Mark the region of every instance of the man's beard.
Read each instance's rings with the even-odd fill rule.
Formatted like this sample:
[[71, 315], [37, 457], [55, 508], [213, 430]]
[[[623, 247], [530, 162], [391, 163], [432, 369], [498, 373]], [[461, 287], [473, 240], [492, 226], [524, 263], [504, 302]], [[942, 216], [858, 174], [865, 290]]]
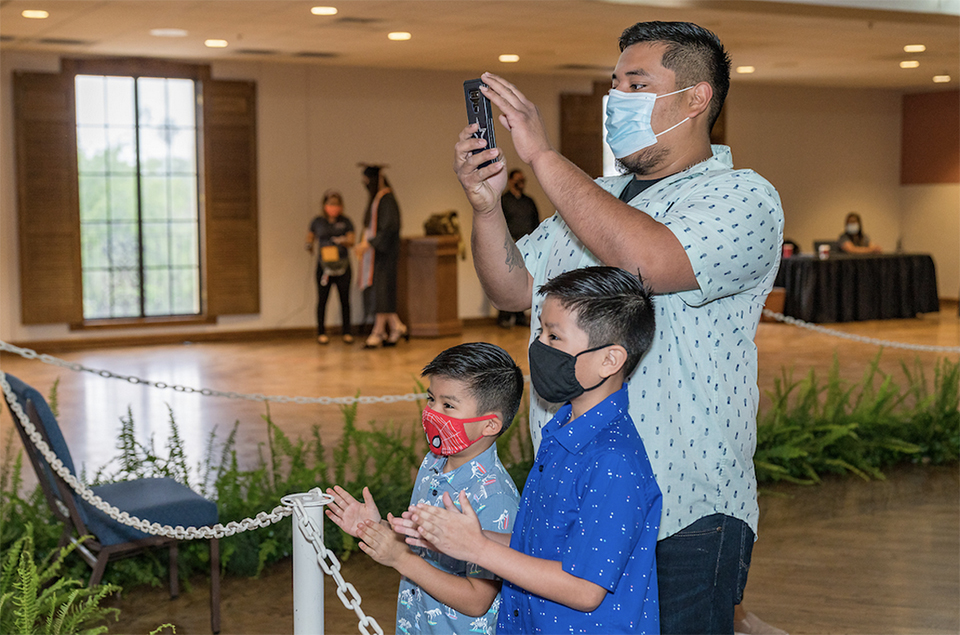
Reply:
[[662, 147], [652, 146], [641, 150], [624, 158], [615, 160], [617, 166], [624, 174], [632, 174], [638, 176], [645, 176], [655, 172], [660, 165], [664, 162], [668, 153], [667, 149]]

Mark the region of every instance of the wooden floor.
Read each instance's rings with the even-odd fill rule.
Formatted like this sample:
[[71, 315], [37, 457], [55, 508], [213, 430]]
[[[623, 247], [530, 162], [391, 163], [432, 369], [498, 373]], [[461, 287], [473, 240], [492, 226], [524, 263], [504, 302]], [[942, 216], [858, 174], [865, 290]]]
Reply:
[[[761, 499], [760, 538], [755, 548], [745, 606], [765, 620], [795, 633], [959, 633], [960, 629], [960, 485], [956, 469], [915, 468], [895, 471], [885, 483], [843, 479], [808, 488], [790, 486], [768, 491]], [[522, 329], [504, 330], [492, 326], [469, 329], [460, 337], [410, 341], [392, 349], [364, 350], [335, 341], [324, 348], [307, 339], [236, 343], [204, 343], [72, 351], [57, 356], [89, 367], [171, 383], [245, 393], [297, 396], [393, 395], [415, 392], [419, 371], [440, 350], [461, 341], [490, 341], [510, 350], [525, 371], [527, 335]], [[74, 372], [5, 354], [0, 357], [0, 366], [46, 393], [58, 377], [60, 421], [76, 462], [91, 472], [113, 457], [121, 418], [130, 408], [142, 441], [154, 434], [160, 447], [168, 431], [167, 403], [172, 408], [192, 463], [199, 461], [211, 429], [223, 437], [238, 420], [240, 459], [253, 463], [258, 443], [265, 442], [262, 403], [161, 391], [91, 374]], [[823, 377], [837, 357], [842, 377], [856, 382], [880, 350], [874, 345], [844, 340], [781, 324], [762, 323], [758, 332], [761, 389], [768, 390], [785, 371], [799, 378], [812, 368]], [[279, 566], [260, 581], [227, 580], [224, 589], [224, 633], [279, 633], [292, 631], [289, 567]], [[121, 632], [147, 632], [163, 621], [176, 621], [178, 633], [208, 632], [204, 583], [199, 583], [173, 603], [163, 600], [163, 591], [143, 590], [124, 596]], [[960, 321], [954, 306], [916, 319], [829, 325], [839, 331], [896, 342], [957, 347], [960, 343]], [[369, 609], [389, 633], [392, 627], [397, 577], [356, 556], [347, 568]], [[337, 440], [343, 422], [336, 406], [271, 404], [272, 420], [292, 437], [306, 433], [318, 423], [328, 448]], [[361, 405], [360, 420], [392, 421], [405, 426], [418, 425], [416, 403]], [[887, 347], [881, 355], [881, 368], [902, 381], [901, 362], [922, 364], [929, 372], [942, 353], [908, 351]], [[327, 633], [356, 632], [354, 615], [343, 609], [328, 583]], [[0, 420], [4, 438], [12, 423], [5, 408]]]

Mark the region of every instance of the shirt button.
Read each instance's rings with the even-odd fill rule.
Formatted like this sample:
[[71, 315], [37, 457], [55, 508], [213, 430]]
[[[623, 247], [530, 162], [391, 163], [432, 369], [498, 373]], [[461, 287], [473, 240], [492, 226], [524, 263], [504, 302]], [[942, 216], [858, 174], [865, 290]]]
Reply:
[[439, 492], [435, 489], [433, 490], [432, 491], [432, 495], [436, 496], [438, 493]]
[[513, 611], [514, 617], [518, 617], [519, 615], [519, 610], [516, 609]]
[[545, 467], [541, 464], [539, 467], [539, 472], [543, 472], [544, 468]]

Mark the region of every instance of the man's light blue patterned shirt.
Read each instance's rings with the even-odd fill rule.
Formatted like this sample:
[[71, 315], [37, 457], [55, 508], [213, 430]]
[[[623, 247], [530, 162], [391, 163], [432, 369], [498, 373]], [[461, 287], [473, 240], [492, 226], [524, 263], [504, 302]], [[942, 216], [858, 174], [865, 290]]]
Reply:
[[[458, 497], [460, 490], [466, 490], [483, 529], [507, 534], [511, 532], [519, 503], [519, 494], [511, 478], [500, 461], [495, 444], [471, 461], [448, 473], [442, 473], [448, 458], [428, 453], [420, 467], [411, 500], [411, 504], [425, 503], [436, 506], [443, 506], [443, 493], [448, 492], [459, 507]], [[500, 601], [499, 594], [485, 615], [478, 617], [465, 615], [438, 601], [405, 577], [401, 581], [398, 597], [396, 634], [403, 635], [418, 633], [432, 633], [447, 635], [477, 633], [494, 635]], [[442, 571], [459, 576], [496, 579], [495, 575], [473, 564], [428, 549], [412, 548], [426, 561]]]
[[[725, 146], [713, 146], [714, 157], [662, 180], [637, 195], [629, 204], [669, 227], [684, 248], [700, 289], [654, 296], [657, 330], [653, 345], [630, 379], [630, 413], [644, 443], [664, 499], [660, 538], [668, 537], [702, 517], [721, 512], [747, 522], [756, 534], [758, 514], [753, 456], [756, 445], [756, 418], [759, 395], [757, 384], [757, 355], [754, 338], [762, 308], [776, 276], [781, 254], [783, 215], [779, 196], [771, 184], [751, 170], [733, 170], [730, 150]], [[539, 286], [559, 274], [581, 267], [603, 265], [575, 236], [559, 215], [555, 214], [517, 244], [534, 282], [531, 341], [538, 331], [541, 297], [535, 293]], [[541, 430], [559, 406], [533, 396], [530, 408], [530, 424], [535, 449], [540, 444]], [[596, 184], [617, 197], [632, 175], [599, 178]]]

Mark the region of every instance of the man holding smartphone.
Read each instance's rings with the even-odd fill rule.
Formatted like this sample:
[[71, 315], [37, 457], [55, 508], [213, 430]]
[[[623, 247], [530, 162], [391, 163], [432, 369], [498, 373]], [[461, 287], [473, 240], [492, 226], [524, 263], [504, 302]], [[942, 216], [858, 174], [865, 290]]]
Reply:
[[[624, 31], [607, 107], [607, 139], [626, 175], [593, 180], [550, 146], [538, 109], [511, 83], [487, 72], [481, 91], [496, 107], [521, 159], [529, 165], [558, 212], [517, 244], [510, 237], [499, 200], [508, 175], [504, 160], [480, 166], [503, 155], [498, 148], [485, 149], [486, 141], [471, 138], [476, 126], [464, 128], [455, 147], [454, 168], [474, 210], [472, 240], [475, 267], [487, 295], [500, 310], [519, 311], [532, 307], [532, 338], [539, 331], [539, 297], [534, 293], [547, 279], [574, 268], [608, 264], [639, 275], [655, 294], [657, 337], [629, 384], [629, 411], [643, 440], [664, 499], [657, 554], [662, 633], [732, 633], [734, 606], [742, 597], [759, 515], [752, 458], [756, 446], [757, 354], [753, 341], [762, 308], [776, 275], [782, 242], [783, 212], [775, 188], [751, 170], [733, 170], [729, 148], [710, 145], [710, 131], [722, 107], [729, 84], [730, 60], [716, 35], [691, 23], [639, 23]], [[556, 406], [536, 396], [531, 399], [530, 424], [535, 447]]]

